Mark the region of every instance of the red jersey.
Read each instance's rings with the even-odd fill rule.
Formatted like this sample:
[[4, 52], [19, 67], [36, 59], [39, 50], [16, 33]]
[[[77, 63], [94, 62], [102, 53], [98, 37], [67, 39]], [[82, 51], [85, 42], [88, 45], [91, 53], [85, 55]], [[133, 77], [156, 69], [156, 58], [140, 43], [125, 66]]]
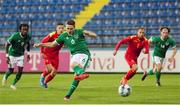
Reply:
[[131, 58], [137, 59], [140, 54], [142, 49], [145, 48], [145, 53], [149, 53], [149, 46], [148, 41], [145, 37], [141, 38], [140, 38], [136, 35], [132, 35], [134, 36], [129, 36], [119, 41], [116, 45], [115, 50], [117, 51], [122, 44], [127, 43], [128, 45], [128, 47], [127, 47], [125, 56], [131, 56]]
[[[59, 50], [62, 48], [63, 44], [61, 44], [55, 47], [51, 48], [49, 48], [41, 47], [41, 53], [45, 54], [47, 56], [45, 57], [49, 57], [53, 58], [59, 56]], [[59, 35], [55, 32], [53, 32], [51, 33], [44, 38], [43, 37], [42, 43], [51, 42], [52, 42], [57, 38], [58, 38]]]

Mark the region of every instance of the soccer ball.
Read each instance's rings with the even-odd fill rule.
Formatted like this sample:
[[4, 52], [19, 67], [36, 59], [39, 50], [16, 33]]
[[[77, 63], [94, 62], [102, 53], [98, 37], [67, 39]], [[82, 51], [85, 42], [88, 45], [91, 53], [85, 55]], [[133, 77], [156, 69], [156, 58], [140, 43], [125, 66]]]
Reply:
[[124, 97], [129, 96], [132, 91], [131, 87], [129, 85], [125, 84], [126, 85], [120, 85], [118, 89], [119, 96], [120, 95]]

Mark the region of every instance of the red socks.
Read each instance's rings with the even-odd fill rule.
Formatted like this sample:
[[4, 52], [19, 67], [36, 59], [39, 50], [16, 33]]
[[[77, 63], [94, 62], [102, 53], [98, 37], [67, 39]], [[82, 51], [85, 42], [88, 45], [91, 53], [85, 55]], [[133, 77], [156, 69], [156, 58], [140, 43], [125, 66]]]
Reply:
[[50, 74], [45, 78], [45, 83], [47, 83], [53, 79], [55, 77]]
[[46, 70], [44, 70], [42, 74], [42, 75], [44, 78], [51, 72], [49, 72]]
[[134, 70], [130, 69], [126, 74], [124, 77], [127, 81], [128, 80], [132, 78], [136, 73], [136, 70]]

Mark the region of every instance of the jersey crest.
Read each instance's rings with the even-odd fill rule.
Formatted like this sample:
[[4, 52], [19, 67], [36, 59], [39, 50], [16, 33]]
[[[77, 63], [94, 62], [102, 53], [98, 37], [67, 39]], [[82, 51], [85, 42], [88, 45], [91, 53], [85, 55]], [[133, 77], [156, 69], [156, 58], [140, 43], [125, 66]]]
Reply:
[[170, 43], [166, 42], [165, 45], [168, 46], [169, 44]]
[[71, 44], [75, 44], [75, 42], [73, 38], [71, 41]]

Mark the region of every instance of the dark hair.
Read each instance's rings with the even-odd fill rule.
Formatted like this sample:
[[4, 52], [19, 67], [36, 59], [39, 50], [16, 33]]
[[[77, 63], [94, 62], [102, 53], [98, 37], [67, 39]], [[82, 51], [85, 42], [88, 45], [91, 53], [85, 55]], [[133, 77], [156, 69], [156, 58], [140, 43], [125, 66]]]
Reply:
[[160, 27], [160, 31], [164, 30], [162, 29], [167, 29], [169, 34], [171, 30], [169, 30], [171, 29], [165, 26], [162, 27]]
[[26, 27], [29, 28], [29, 25], [27, 24], [20, 24], [19, 29], [20, 31], [22, 27]]
[[58, 26], [59, 25], [64, 25], [64, 24], [60, 22], [60, 23], [55, 24]]
[[69, 20], [65, 23], [68, 25], [73, 25], [75, 28], [75, 21], [73, 20]]

